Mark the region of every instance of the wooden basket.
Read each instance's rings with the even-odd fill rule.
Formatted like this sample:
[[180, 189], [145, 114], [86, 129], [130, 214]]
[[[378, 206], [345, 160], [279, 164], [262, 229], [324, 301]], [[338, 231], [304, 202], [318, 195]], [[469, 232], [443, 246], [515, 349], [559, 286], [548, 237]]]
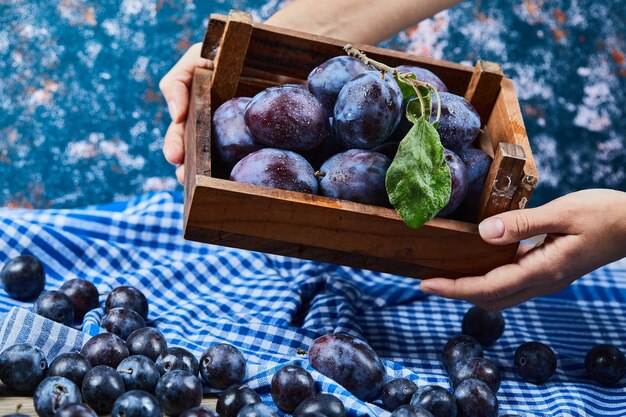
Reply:
[[[202, 56], [214, 61], [214, 70], [196, 69], [193, 80], [190, 105], [185, 132], [185, 188], [184, 233], [186, 239], [361, 268], [419, 278], [438, 276], [454, 277], [481, 274], [514, 259], [518, 245], [494, 246], [482, 242], [476, 224], [436, 218], [417, 229], [408, 228], [392, 209], [230, 181], [227, 174], [211, 156], [211, 114], [225, 101], [236, 96], [251, 96], [268, 87], [292, 81], [303, 82], [313, 68], [334, 56], [342, 55], [345, 42], [256, 23], [246, 13], [232, 12], [227, 16], [211, 15], [202, 50]], [[474, 68], [462, 65], [364, 45], [354, 44], [372, 58], [393, 66], [408, 64], [424, 67], [436, 73], [453, 93], [464, 96], [473, 104], [485, 124], [479, 139], [481, 148], [495, 157], [482, 195], [479, 220], [504, 211], [525, 207], [538, 178], [519, 106], [512, 82], [505, 77], [497, 64], [479, 61]]]

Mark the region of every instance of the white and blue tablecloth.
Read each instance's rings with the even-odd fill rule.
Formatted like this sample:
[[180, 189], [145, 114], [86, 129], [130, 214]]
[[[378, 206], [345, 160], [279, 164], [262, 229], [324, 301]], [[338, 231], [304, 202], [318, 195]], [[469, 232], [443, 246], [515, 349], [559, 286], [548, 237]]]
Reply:
[[[200, 356], [206, 347], [218, 342], [228, 342], [240, 348], [248, 360], [247, 384], [261, 394], [264, 403], [272, 405], [268, 385], [275, 371], [287, 363], [301, 363], [320, 383], [320, 390], [338, 395], [353, 416], [389, 415], [377, 405], [363, 403], [310, 367], [305, 356], [297, 354], [298, 349], [306, 350], [314, 338], [329, 332], [346, 332], [365, 339], [386, 362], [389, 378], [406, 376], [420, 385], [438, 384], [449, 388], [447, 376], [439, 360], [442, 347], [451, 336], [460, 333], [460, 322], [469, 304], [426, 295], [418, 290], [418, 280], [185, 241], [182, 237], [182, 194], [164, 192], [146, 195], [127, 202], [67, 210], [0, 209], [0, 265], [19, 254], [32, 254], [43, 261], [47, 275], [46, 289], [57, 289], [66, 280], [77, 278], [89, 279], [98, 287], [103, 301], [110, 289], [120, 285], [134, 285], [143, 291], [150, 303], [149, 324], [163, 331], [170, 345], [184, 346]], [[557, 295], [539, 298], [503, 312], [508, 325], [502, 338], [484, 353], [502, 368], [504, 378], [498, 397], [502, 414], [510, 412], [523, 416], [626, 416], [626, 379], [613, 388], [600, 387], [585, 376], [584, 355], [596, 343], [611, 343], [626, 349], [626, 260], [622, 260], [593, 272]], [[0, 349], [20, 341], [41, 345], [50, 358], [63, 351], [75, 349], [100, 330], [98, 323], [104, 312], [103, 307], [89, 313], [78, 330], [50, 322], [30, 313], [33, 304], [13, 301], [0, 288], [0, 312], [4, 315], [0, 330]], [[523, 341], [536, 340], [549, 344], [558, 354], [558, 370], [549, 383], [539, 386], [524, 382], [513, 373], [513, 352]]]

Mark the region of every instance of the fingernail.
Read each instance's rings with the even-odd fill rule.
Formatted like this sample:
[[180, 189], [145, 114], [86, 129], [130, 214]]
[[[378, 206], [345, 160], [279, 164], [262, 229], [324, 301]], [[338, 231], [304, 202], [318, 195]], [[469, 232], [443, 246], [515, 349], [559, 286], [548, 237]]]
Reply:
[[167, 102], [168, 108], [169, 113], [172, 120], [175, 121], [177, 118], [178, 113], [177, 110], [177, 106], [174, 100], [173, 99]]
[[492, 239], [501, 238], [504, 234], [505, 230], [505, 226], [503, 222], [500, 218], [496, 217], [492, 217], [485, 220], [478, 225], [480, 234], [483, 238]]
[[439, 295], [439, 293], [436, 286], [426, 282], [427, 281], [422, 281], [420, 284], [419, 289], [424, 292], [433, 295]]

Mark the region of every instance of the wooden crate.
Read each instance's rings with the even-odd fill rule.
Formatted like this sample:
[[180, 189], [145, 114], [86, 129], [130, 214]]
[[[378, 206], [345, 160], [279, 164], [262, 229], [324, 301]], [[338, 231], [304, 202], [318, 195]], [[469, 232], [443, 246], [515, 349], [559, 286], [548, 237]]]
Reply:
[[[186, 239], [379, 271], [407, 276], [424, 278], [436, 276], [454, 277], [484, 273], [514, 259], [518, 245], [496, 246], [485, 244], [479, 236], [476, 224], [436, 218], [417, 230], [407, 227], [393, 209], [229, 181], [227, 174], [211, 156], [211, 113], [225, 101], [236, 96], [252, 96], [265, 88], [287, 82], [304, 82], [312, 69], [332, 57], [343, 54], [344, 42], [256, 23], [246, 13], [232, 12], [227, 16], [211, 15], [201, 55], [214, 61], [214, 70], [195, 69], [185, 135], [185, 192], [184, 235]], [[369, 46], [354, 44], [372, 58], [394, 66], [405, 64], [418, 65], [433, 71], [444, 81], [452, 93], [464, 96], [474, 105], [484, 124], [479, 146], [495, 157], [482, 196], [479, 218], [525, 206], [537, 182], [537, 173], [513, 85], [497, 64], [481, 61], [472, 67]]]

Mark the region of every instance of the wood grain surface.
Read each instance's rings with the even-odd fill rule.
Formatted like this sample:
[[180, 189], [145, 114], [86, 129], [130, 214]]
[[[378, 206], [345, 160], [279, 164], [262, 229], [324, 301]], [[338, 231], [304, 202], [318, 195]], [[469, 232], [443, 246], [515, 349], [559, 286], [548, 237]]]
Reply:
[[[0, 389], [0, 415], [15, 413], [17, 406], [21, 405], [20, 413], [35, 417], [37, 416], [34, 409], [32, 397], [24, 396], [16, 396]], [[208, 397], [203, 399], [202, 405], [215, 409], [217, 398], [213, 397]], [[4, 396], [6, 395], [13, 395], [11, 396]]]

